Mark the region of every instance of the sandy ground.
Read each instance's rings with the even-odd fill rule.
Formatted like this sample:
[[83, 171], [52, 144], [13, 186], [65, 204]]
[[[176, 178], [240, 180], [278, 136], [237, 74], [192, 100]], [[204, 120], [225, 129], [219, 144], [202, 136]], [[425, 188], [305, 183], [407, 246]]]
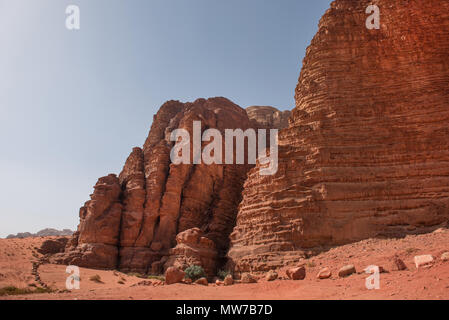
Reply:
[[[281, 280], [267, 282], [262, 276], [257, 284], [237, 284], [227, 287], [212, 285], [207, 286], [180, 284], [166, 286], [159, 284], [157, 280], [151, 280], [154, 284], [136, 285], [144, 279], [114, 271], [104, 271], [80, 268], [80, 289], [69, 292], [64, 292], [67, 275], [65, 266], [45, 264], [39, 268], [40, 277], [49, 286], [57, 290], [55, 293], [34, 294], [15, 296], [0, 296], [0, 299], [79, 299], [120, 299], [159, 300], [163, 299], [176, 300], [180, 299], [191, 300], [211, 299], [215, 300], [228, 299], [251, 299], [261, 300], [284, 299], [411, 299], [449, 299], [449, 262], [440, 259], [442, 253], [449, 251], [449, 230], [442, 229], [430, 234], [408, 236], [402, 239], [371, 239], [335, 248], [305, 261], [307, 273], [306, 279], [301, 281]], [[35, 250], [46, 238], [32, 238], [30, 239], [0, 239], [0, 287], [11, 286], [25, 288], [35, 284], [32, 273], [32, 262], [40, 256]], [[365, 280], [369, 275], [363, 273], [363, 269], [370, 265], [381, 266], [390, 272], [380, 274], [380, 290], [368, 290], [365, 285]], [[413, 260], [415, 255], [432, 254], [436, 259], [434, 265], [429, 268], [416, 270]], [[337, 274], [340, 267], [349, 264], [355, 265], [358, 273], [344, 279], [338, 278]], [[396, 253], [406, 264], [409, 270], [401, 271], [392, 271], [392, 258]], [[316, 280], [316, 275], [322, 267], [329, 267], [334, 275], [328, 280]], [[102, 283], [93, 282], [90, 278], [99, 274]], [[278, 275], [286, 277], [282, 269]]]

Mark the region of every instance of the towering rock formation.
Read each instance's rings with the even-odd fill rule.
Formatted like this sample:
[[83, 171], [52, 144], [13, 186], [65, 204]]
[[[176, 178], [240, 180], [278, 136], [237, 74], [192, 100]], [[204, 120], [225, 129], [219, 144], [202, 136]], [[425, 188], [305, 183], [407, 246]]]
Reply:
[[[119, 176], [112, 175], [100, 179], [91, 198], [80, 211], [80, 224], [77, 232], [68, 246], [66, 252], [55, 257], [55, 262], [72, 263], [79, 266], [103, 268], [118, 268], [123, 271], [156, 272], [172, 263], [202, 261], [206, 270], [211, 274], [224, 257], [229, 246], [229, 235], [234, 227], [238, 204], [241, 200], [242, 187], [248, 171], [253, 165], [226, 165], [186, 164], [176, 165], [171, 163], [170, 155], [174, 142], [170, 142], [170, 134], [176, 129], [186, 129], [191, 135], [191, 150], [193, 150], [193, 121], [201, 121], [202, 129], [216, 128], [224, 135], [225, 129], [236, 129], [261, 128], [266, 125], [250, 121], [244, 109], [224, 98], [213, 98], [208, 100], [200, 99], [192, 103], [183, 103], [176, 101], [170, 101], [164, 104], [154, 118], [150, 132], [143, 148], [134, 148]], [[275, 108], [266, 113], [279, 113]], [[223, 138], [223, 151], [225, 143]]]
[[[296, 107], [292, 113], [289, 128], [280, 132], [279, 169], [275, 176], [260, 176], [258, 168], [251, 170], [245, 185], [236, 225], [231, 237], [230, 259], [237, 271], [264, 270], [278, 267], [298, 259], [309, 248], [342, 244], [377, 235], [400, 235], [412, 230], [439, 224], [449, 218], [449, 2], [445, 0], [426, 1], [418, 0], [389, 1], [336, 0], [320, 21], [318, 32], [307, 50], [295, 95]], [[365, 11], [369, 4], [375, 4], [381, 9], [381, 30], [367, 30], [365, 22], [368, 16]]]

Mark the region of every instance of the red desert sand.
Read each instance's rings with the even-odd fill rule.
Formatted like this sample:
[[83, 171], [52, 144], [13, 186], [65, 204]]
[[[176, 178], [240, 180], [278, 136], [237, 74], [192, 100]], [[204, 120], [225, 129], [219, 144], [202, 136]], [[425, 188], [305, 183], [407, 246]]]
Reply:
[[[102, 299], [168, 300], [187, 299], [197, 300], [204, 299], [258, 299], [262, 300], [275, 299], [439, 299], [449, 299], [449, 261], [442, 261], [441, 256], [449, 250], [449, 229], [439, 229], [435, 232], [423, 235], [410, 235], [401, 239], [370, 239], [332, 249], [312, 258], [299, 261], [306, 269], [306, 279], [297, 281], [287, 280], [286, 269], [278, 271], [280, 279], [273, 281], [265, 281], [265, 273], [254, 274], [259, 280], [254, 284], [236, 284], [229, 286], [186, 284], [166, 285], [156, 279], [145, 279], [115, 271], [108, 271], [80, 268], [80, 290], [66, 291], [65, 284], [67, 276], [65, 265], [42, 264], [38, 269], [41, 281], [55, 291], [51, 293], [1, 296], [0, 299], [65, 299], [69, 300]], [[32, 274], [32, 262], [43, 256], [36, 251], [42, 242], [52, 237], [44, 238], [12, 239], [0, 239], [0, 288], [11, 286], [31, 289], [39, 285]], [[368, 290], [365, 285], [365, 280], [369, 275], [363, 271], [368, 265], [377, 265], [385, 269], [385, 273], [380, 274], [380, 290]], [[413, 257], [427, 254], [434, 256], [436, 261], [429, 267], [416, 269]], [[338, 278], [338, 270], [349, 263], [356, 267], [357, 273], [345, 278]], [[333, 272], [330, 279], [317, 279], [317, 273], [326, 266]], [[403, 260], [408, 270], [395, 271], [394, 260], [395, 255]], [[100, 282], [92, 281], [98, 274]]]

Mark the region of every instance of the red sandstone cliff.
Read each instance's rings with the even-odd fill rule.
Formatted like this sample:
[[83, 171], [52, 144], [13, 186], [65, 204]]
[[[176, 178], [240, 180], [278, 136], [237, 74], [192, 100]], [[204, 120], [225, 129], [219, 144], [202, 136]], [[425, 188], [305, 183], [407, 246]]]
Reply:
[[[321, 20], [318, 31], [307, 51], [296, 92], [296, 107], [292, 113], [289, 128], [280, 132], [279, 169], [275, 176], [260, 176], [258, 168], [251, 170], [245, 185], [235, 228], [231, 236], [230, 258], [237, 271], [264, 270], [275, 268], [296, 260], [310, 248], [342, 244], [379, 235], [397, 235], [441, 223], [449, 218], [449, 2], [445, 0], [426, 1], [418, 0], [397, 1], [383, 0], [371, 1], [349, 0], [336, 0]], [[381, 30], [367, 30], [365, 8], [372, 3], [378, 5], [381, 12]]]
[[[143, 148], [134, 148], [119, 176], [111, 175], [100, 179], [91, 198], [80, 211], [80, 225], [65, 253], [56, 256], [54, 261], [86, 267], [103, 268], [117, 268], [123, 271], [152, 272], [156, 273], [172, 264], [201, 263], [208, 273], [212, 274], [225, 255], [229, 245], [229, 236], [235, 223], [237, 207], [241, 199], [242, 187], [248, 171], [253, 165], [224, 165], [188, 164], [174, 165], [170, 159], [170, 152], [174, 144], [170, 139], [170, 133], [176, 129], [186, 129], [193, 138], [192, 125], [194, 121], [202, 121], [202, 131], [209, 128], [216, 128], [224, 135], [224, 129], [236, 129], [261, 128], [267, 125], [258, 123], [256, 118], [250, 121], [246, 111], [225, 98], [213, 98], [208, 100], [200, 99], [192, 103], [183, 103], [176, 101], [170, 101], [164, 104], [154, 118], [150, 132]], [[260, 111], [264, 119], [273, 118], [272, 114], [280, 114], [277, 109], [272, 108]], [[281, 122], [272, 124], [274, 128], [280, 128]]]

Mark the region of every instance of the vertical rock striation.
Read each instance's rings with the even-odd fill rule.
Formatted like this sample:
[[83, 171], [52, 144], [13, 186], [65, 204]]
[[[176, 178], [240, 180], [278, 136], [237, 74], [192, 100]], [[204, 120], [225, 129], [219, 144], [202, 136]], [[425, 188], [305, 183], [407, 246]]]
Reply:
[[[233, 228], [243, 185], [248, 171], [254, 165], [224, 165], [188, 164], [174, 165], [170, 159], [170, 152], [175, 143], [170, 141], [170, 134], [176, 129], [185, 129], [190, 133], [191, 141], [190, 147], [193, 151], [193, 121], [201, 121], [202, 131], [211, 128], [218, 129], [224, 138], [224, 129], [236, 129], [261, 128], [265, 126], [249, 119], [246, 111], [225, 98], [213, 98], [208, 100], [200, 99], [192, 103], [183, 103], [176, 101], [169, 101], [163, 105], [155, 116], [149, 135], [142, 149], [135, 147], [127, 160], [119, 177], [112, 175], [100, 179], [91, 200], [81, 209], [79, 228], [67, 247], [66, 252], [55, 256], [54, 261], [75, 264], [81, 266], [99, 268], [117, 268], [123, 271], [150, 272], [161, 272], [162, 267], [168, 268], [172, 264], [195, 262], [203, 264], [209, 275], [213, 274], [215, 267], [222, 263], [229, 246], [229, 235]], [[269, 113], [279, 113], [274, 107]], [[223, 158], [225, 142], [223, 138]]]
[[[386, 1], [336, 0], [321, 20], [318, 31], [307, 50], [295, 95], [296, 106], [291, 115], [289, 128], [281, 131], [279, 137], [279, 170], [275, 176], [260, 176], [258, 168], [251, 170], [245, 185], [235, 228], [231, 236], [230, 258], [237, 271], [267, 270], [295, 261], [308, 249], [322, 246], [337, 245], [379, 235], [401, 235], [412, 229], [416, 230], [441, 223], [449, 218], [449, 4], [446, 0], [424, 1], [418, 0]], [[364, 12], [369, 4], [378, 4], [381, 14], [381, 30], [369, 30], [364, 26], [368, 15]]]

